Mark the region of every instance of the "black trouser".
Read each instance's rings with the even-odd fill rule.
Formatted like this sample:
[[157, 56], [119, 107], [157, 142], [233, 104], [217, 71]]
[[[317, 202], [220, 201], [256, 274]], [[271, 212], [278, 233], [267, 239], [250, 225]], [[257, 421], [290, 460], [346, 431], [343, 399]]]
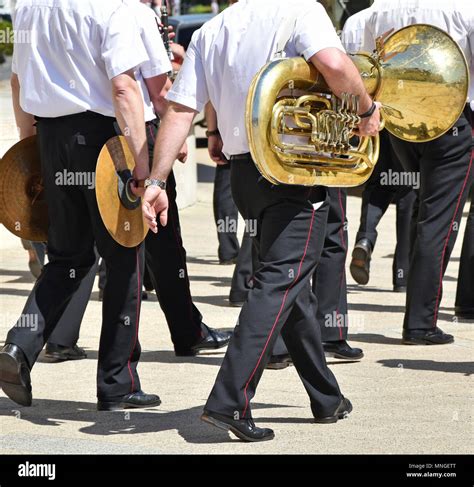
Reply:
[[85, 172], [94, 174], [99, 152], [106, 141], [116, 135], [114, 119], [88, 112], [72, 116], [53, 119], [39, 119], [37, 124], [43, 176], [49, 218], [48, 241], [48, 263], [36, 283], [23, 311], [23, 315], [33, 316], [38, 320], [34, 330], [21, 326], [22, 319], [9, 333], [5, 342], [17, 344], [23, 351], [30, 366], [34, 365], [36, 358], [64, 312], [72, 297], [95, 262], [94, 241], [100, 254], [107, 261], [107, 284], [104, 292], [103, 317], [98, 360], [97, 393], [99, 399], [117, 398], [140, 389], [140, 383], [136, 369], [140, 354], [138, 331], [141, 291], [141, 277], [143, 270], [143, 247], [127, 248], [121, 246], [114, 241], [103, 224], [99, 213], [94, 189], [86, 186], [64, 186], [56, 183], [57, 174], [66, 171], [75, 174]]
[[98, 256], [96, 261], [82, 281], [78, 289], [74, 294], [52, 333], [48, 339], [48, 343], [69, 347], [73, 347], [78, 342], [81, 324], [94, 284], [98, 266]]
[[319, 263], [313, 276], [312, 288], [318, 302], [317, 311], [317, 319], [320, 326], [323, 341], [331, 341], [346, 340], [348, 331], [348, 317], [347, 294], [345, 263], [346, 261], [348, 236], [346, 214], [346, 204], [347, 194], [345, 190], [338, 188], [327, 188], [330, 200], [327, 224], [324, 245]]
[[[169, 202], [168, 223], [166, 227], [160, 227], [158, 234], [149, 232], [145, 240], [145, 264], [159, 301], [160, 306], [165, 315], [175, 349], [178, 351], [187, 349], [201, 339], [206, 330], [202, 326], [202, 315], [194, 304], [191, 295], [186, 260], [186, 251], [183, 246], [179, 216], [176, 200], [176, 182], [172, 172], [167, 180], [167, 193]], [[48, 341], [64, 345], [72, 346], [78, 341], [66, 341], [68, 337], [78, 336], [82, 317], [85, 310], [85, 305], [80, 314], [81, 308], [77, 309], [79, 319], [72, 324], [67, 324], [63, 317], [64, 326], [58, 326], [55, 331], [55, 336]], [[147, 138], [150, 160], [152, 162], [156, 135], [159, 125], [159, 121], [155, 120], [147, 123]], [[104, 289], [107, 281], [106, 274], [107, 265], [102, 261], [99, 271], [99, 288]], [[91, 272], [97, 271], [95, 265]]]
[[218, 256], [220, 261], [231, 261], [237, 257], [237, 262], [234, 270], [229, 297], [230, 301], [238, 302], [245, 301], [247, 293], [250, 288], [250, 280], [253, 272], [252, 263], [252, 238], [249, 232], [245, 231], [240, 245], [237, 237], [238, 219], [238, 210], [232, 197], [231, 184], [231, 160], [225, 165], [217, 165], [215, 175], [213, 199], [214, 215], [217, 231], [219, 245], [218, 250]]
[[253, 269], [257, 267], [255, 262], [257, 257], [257, 252], [253, 243], [253, 238], [249, 232], [245, 231], [242, 240], [237, 262], [234, 269], [229, 297], [229, 301], [240, 302], [246, 301], [248, 292], [251, 288], [252, 284]]
[[240, 247], [237, 235], [238, 215], [238, 210], [232, 197], [230, 176], [231, 174], [231, 161], [227, 165], [216, 165], [214, 185], [213, 199], [214, 217], [217, 229], [218, 245], [218, 257], [220, 261], [230, 261], [238, 257]]
[[326, 191], [322, 188], [306, 188], [294, 186], [272, 186], [258, 172], [249, 155], [232, 159], [232, 188], [234, 199], [244, 219], [255, 221], [257, 225], [256, 243], [259, 249], [259, 267], [254, 275], [253, 286], [239, 316], [239, 320], [214, 386], [206, 405], [208, 410], [234, 417], [247, 418], [251, 416], [249, 405], [280, 331], [310, 398], [313, 415], [331, 415], [342, 400], [336, 379], [327, 366], [321, 341], [320, 330], [316, 322], [316, 299], [311, 291], [310, 280], [322, 252], [328, 207], [328, 201], [315, 208], [312, 204], [326, 198]]
[[[167, 179], [167, 193], [169, 202], [168, 217], [168, 223], [166, 227], [160, 226], [157, 234], [149, 232], [145, 240], [146, 258], [146, 264], [161, 307], [165, 315], [175, 350], [188, 349], [203, 337], [202, 315], [194, 304], [191, 294], [186, 258], [186, 251], [183, 245], [177, 202], [176, 183], [173, 172]], [[156, 136], [159, 126], [159, 120], [147, 123], [147, 136], [150, 158], [152, 162]]]
[[389, 207], [390, 203], [395, 202], [397, 206], [396, 219], [396, 228], [397, 242], [394, 255], [392, 279], [395, 286], [406, 286], [406, 279], [409, 266], [410, 234], [410, 227], [414, 203], [416, 199], [416, 195], [410, 186], [387, 184], [382, 180], [391, 170], [393, 174], [401, 174], [403, 170], [401, 165], [393, 151], [387, 131], [380, 132], [380, 156], [373, 173], [365, 187], [362, 196], [362, 204], [359, 230], [356, 236], [356, 242], [364, 238], [369, 240], [373, 250], [375, 246], [378, 234], [376, 229], [381, 219]]
[[457, 235], [464, 204], [467, 198], [472, 179], [472, 146], [471, 127], [463, 114], [449, 133], [433, 141], [424, 143], [409, 143], [391, 136], [391, 142], [405, 171], [420, 172], [420, 188], [416, 190], [418, 204], [417, 219], [414, 223], [412, 234], [413, 238], [408, 276], [406, 310], [404, 324], [404, 329], [428, 329], [436, 326], [442, 294], [442, 281]]
[[474, 313], [474, 182], [471, 185], [471, 201], [463, 243], [460, 262], [456, 297], [455, 308], [465, 312]]

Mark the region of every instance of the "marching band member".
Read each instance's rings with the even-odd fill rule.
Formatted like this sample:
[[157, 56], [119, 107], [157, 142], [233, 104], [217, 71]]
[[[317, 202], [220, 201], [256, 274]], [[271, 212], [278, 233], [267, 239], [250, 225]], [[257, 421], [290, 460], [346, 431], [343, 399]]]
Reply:
[[[186, 251], [183, 246], [176, 197], [176, 183], [172, 172], [167, 183], [167, 191], [170, 203], [170, 224], [156, 235], [149, 231], [145, 241], [145, 264], [149, 272], [160, 305], [166, 318], [175, 350], [176, 356], [195, 356], [199, 351], [219, 349], [226, 346], [230, 339], [230, 333], [212, 329], [203, 323], [202, 316], [192, 299], [186, 261]], [[137, 0], [129, 0], [130, 7], [135, 14], [141, 37], [147, 53], [147, 60], [134, 70], [134, 74], [142, 91], [148, 148], [150, 163], [152, 159], [156, 135], [159, 125], [159, 117], [166, 112], [167, 102], [164, 96], [171, 86], [167, 73], [171, 71], [171, 65], [156, 24], [156, 16], [152, 10]], [[74, 296], [69, 306], [76, 301], [74, 322], [68, 321], [68, 311], [61, 319], [48, 341], [46, 353], [49, 357], [53, 351], [56, 357], [65, 360], [81, 358], [77, 344], [81, 323], [93, 283], [93, 276], [86, 298], [83, 302], [81, 288]], [[185, 162], [188, 147], [184, 144], [177, 158]], [[94, 265], [91, 271], [94, 277], [98, 265]], [[108, 266], [104, 265], [104, 272]]]
[[[467, 118], [468, 104], [465, 113], [461, 116], [452, 129], [442, 136], [430, 142], [420, 143], [407, 142], [390, 135], [390, 141], [405, 171], [420, 174], [420, 187], [416, 190], [418, 211], [411, 251], [410, 267], [408, 273], [406, 309], [403, 330], [403, 343], [414, 345], [433, 344], [437, 345], [452, 343], [454, 338], [437, 327], [438, 314], [442, 296], [442, 282], [457, 236], [463, 208], [473, 179], [473, 158], [471, 128]], [[375, 39], [391, 29], [397, 30], [411, 24], [424, 23], [436, 26], [449, 33], [464, 51], [472, 73], [474, 68], [473, 58], [474, 50], [474, 11], [468, 3], [461, 0], [444, 1], [440, 0], [378, 0], [372, 7], [372, 12], [366, 24], [364, 45], [368, 48], [373, 47]], [[474, 80], [471, 75], [470, 99], [474, 96]]]
[[[365, 285], [369, 283], [371, 258], [377, 239], [377, 226], [393, 200], [396, 204], [396, 243], [392, 268], [392, 274], [393, 288], [395, 292], [405, 292], [409, 263], [410, 231], [411, 221], [416, 195], [410, 186], [396, 185], [386, 183], [382, 184], [382, 177], [392, 171], [399, 174], [404, 171], [391, 147], [387, 131], [383, 130], [380, 134], [380, 156], [374, 171], [363, 190], [360, 224], [356, 237], [350, 267], [350, 271], [353, 278], [358, 284]], [[359, 12], [348, 18], [344, 26], [341, 37], [343, 45], [350, 54], [368, 50], [364, 45], [365, 25], [372, 12], [371, 7]]]
[[[14, 102], [22, 111], [22, 124], [30, 128], [36, 120], [49, 220], [48, 237], [48, 262], [37, 282], [16, 325], [10, 330], [0, 354], [0, 384], [6, 395], [19, 404], [29, 406], [32, 402], [30, 372], [40, 352], [79, 285], [95, 261], [94, 243], [108, 264], [108, 275], [103, 304], [103, 322], [99, 349], [97, 383], [98, 410], [156, 406], [160, 404], [160, 397], [142, 392], [137, 370], [140, 353], [138, 332], [143, 266], [143, 245], [127, 249], [114, 241], [103, 224], [98, 208], [94, 189], [89, 186], [61, 186], [55, 183], [55, 174], [62, 171], [95, 173], [97, 158], [105, 142], [115, 135], [117, 121], [136, 160], [135, 179], [144, 179], [150, 174], [144, 122], [143, 101], [133, 74], [135, 67], [148, 59], [132, 11], [121, 1], [96, 2], [89, 0], [19, 0], [14, 15], [14, 29], [31, 33], [31, 42], [15, 44], [13, 64], [13, 78], [19, 87]], [[35, 329], [23, 326], [24, 316], [35, 316]]]
[[344, 417], [353, 409], [350, 401], [342, 396], [335, 378], [326, 363], [319, 329], [316, 323], [316, 301], [311, 292], [310, 280], [321, 254], [328, 207], [326, 190], [320, 187], [308, 188], [281, 185], [273, 186], [260, 175], [251, 159], [245, 128], [245, 102], [249, 86], [256, 72], [280, 50], [291, 56], [303, 55], [315, 65], [337, 96], [349, 92], [360, 97], [361, 134], [376, 135], [380, 125], [379, 110], [367, 94], [357, 69], [346, 56], [332, 24], [323, 7], [312, 0], [298, 0], [292, 3], [290, 16], [284, 0], [248, 0], [238, 2], [207, 23], [194, 35], [181, 71], [168, 97], [171, 102], [162, 124], [156, 146], [154, 164], [143, 200], [144, 215], [153, 231], [167, 223], [168, 201], [163, 186], [171, 170], [175, 158], [186, 137], [195, 114], [203, 109], [209, 100], [215, 107], [224, 144], [223, 151], [232, 161], [232, 186], [234, 199], [244, 219], [256, 222], [260, 265], [254, 277], [254, 285], [242, 309], [237, 327], [201, 419], [230, 431], [245, 441], [264, 441], [274, 438], [273, 430], [257, 427], [252, 420], [250, 403], [280, 331], [310, 398], [311, 408], [316, 422], [331, 423]]

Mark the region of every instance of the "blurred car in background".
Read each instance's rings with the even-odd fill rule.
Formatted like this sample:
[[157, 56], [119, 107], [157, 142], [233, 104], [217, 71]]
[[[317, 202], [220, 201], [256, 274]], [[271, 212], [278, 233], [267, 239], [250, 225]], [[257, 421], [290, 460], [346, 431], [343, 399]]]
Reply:
[[181, 45], [186, 49], [187, 49], [190, 43], [193, 33], [201, 27], [206, 22], [212, 18], [214, 14], [189, 14], [185, 15], [173, 16], [169, 18], [169, 24], [173, 27], [176, 34], [175, 42]]

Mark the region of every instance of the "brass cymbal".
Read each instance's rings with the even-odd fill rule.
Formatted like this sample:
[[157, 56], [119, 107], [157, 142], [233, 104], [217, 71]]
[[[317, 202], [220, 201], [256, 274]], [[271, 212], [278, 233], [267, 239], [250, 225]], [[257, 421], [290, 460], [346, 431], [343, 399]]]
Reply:
[[96, 170], [96, 197], [100, 213], [105, 226], [116, 242], [125, 247], [134, 247], [140, 244], [145, 238], [148, 232], [148, 227], [144, 220], [141, 208], [141, 199], [134, 196], [130, 189], [130, 184], [135, 163], [133, 156], [124, 137], [118, 136], [110, 139], [104, 146], [99, 155]]
[[0, 162], [0, 220], [8, 230], [18, 237], [32, 241], [47, 241], [48, 217], [46, 200], [44, 196], [39, 150], [36, 136], [32, 136], [19, 142], [9, 149]]

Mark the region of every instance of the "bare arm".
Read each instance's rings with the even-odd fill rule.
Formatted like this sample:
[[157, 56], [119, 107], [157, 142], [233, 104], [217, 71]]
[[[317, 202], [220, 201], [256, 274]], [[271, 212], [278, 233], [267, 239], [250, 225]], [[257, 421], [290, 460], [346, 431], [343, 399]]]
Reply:
[[[165, 97], [172, 85], [172, 84], [167, 75], [163, 74], [152, 78], [144, 78], [146, 86], [156, 114], [162, 119], [164, 118], [168, 107], [168, 102]], [[185, 163], [188, 155], [188, 148], [185, 141], [178, 154], [177, 159], [182, 162]]]
[[[310, 60], [316, 68], [323, 76], [333, 93], [339, 97], [344, 93], [348, 93], [359, 96], [360, 109], [359, 114], [367, 112], [371, 107], [373, 102], [366, 90], [361, 77], [356, 67], [345, 53], [336, 48], [327, 48], [320, 51], [310, 58]], [[380, 124], [380, 114], [378, 108], [371, 117], [363, 119], [359, 127], [360, 135], [377, 135]]]
[[11, 80], [12, 96], [15, 120], [19, 131], [19, 135], [21, 140], [28, 137], [36, 134], [36, 127], [34, 126], [35, 122], [33, 115], [28, 113], [24, 112], [20, 105], [20, 85], [18, 77], [15, 73], [12, 73]]
[[145, 83], [156, 114], [163, 118], [166, 112], [168, 105], [168, 103], [165, 97], [172, 85], [171, 82], [166, 74], [162, 74], [151, 78], [144, 78]]
[[[166, 181], [172, 169], [175, 160], [189, 133], [196, 111], [182, 105], [170, 102], [166, 113], [162, 120], [155, 147], [153, 166], [151, 173], [150, 178]], [[156, 219], [159, 217], [161, 223], [164, 227], [167, 223], [168, 200], [165, 191], [155, 186], [150, 186], [146, 191], [142, 199], [142, 208], [144, 216], [152, 231], [156, 233], [158, 231], [158, 227]]]
[[[208, 151], [211, 158], [217, 165], [225, 165], [228, 163], [222, 153], [223, 146], [223, 142], [221, 137], [219, 133], [211, 135], [208, 136]], [[205, 108], [205, 114], [208, 130], [210, 132], [218, 131], [217, 114], [211, 102], [208, 102]]]
[[180, 150], [187, 138], [192, 125], [193, 120], [197, 112], [196, 111], [182, 105], [170, 102], [166, 113], [162, 120], [155, 148], [153, 166], [150, 177], [155, 179], [166, 180], [171, 172], [173, 164]]
[[117, 121], [123, 134], [126, 138], [129, 146], [134, 156], [136, 162], [136, 166], [134, 174], [137, 179], [145, 179], [149, 173], [149, 161], [145, 129], [143, 99], [132, 71], [117, 76], [112, 79], [113, 99]]

